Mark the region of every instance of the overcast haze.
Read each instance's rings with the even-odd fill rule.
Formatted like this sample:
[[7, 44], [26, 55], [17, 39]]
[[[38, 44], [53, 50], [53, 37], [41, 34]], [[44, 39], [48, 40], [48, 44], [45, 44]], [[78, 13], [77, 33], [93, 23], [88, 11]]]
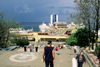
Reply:
[[58, 14], [59, 18], [59, 21], [67, 21], [67, 16], [69, 16], [72, 11], [73, 13], [73, 9], [75, 6], [74, 2], [73, 1], [75, 0], [0, 0], [0, 11], [3, 11], [5, 15], [5, 17], [8, 17], [13, 18], [13, 16], [15, 20], [21, 22], [42, 22], [44, 21], [49, 22], [50, 20], [50, 15], [53, 14]]

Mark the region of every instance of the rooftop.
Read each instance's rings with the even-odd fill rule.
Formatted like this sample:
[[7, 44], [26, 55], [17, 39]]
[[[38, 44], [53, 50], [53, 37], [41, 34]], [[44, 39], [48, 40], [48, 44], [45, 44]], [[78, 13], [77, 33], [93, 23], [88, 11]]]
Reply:
[[54, 22], [54, 24], [68, 24], [65, 22]]

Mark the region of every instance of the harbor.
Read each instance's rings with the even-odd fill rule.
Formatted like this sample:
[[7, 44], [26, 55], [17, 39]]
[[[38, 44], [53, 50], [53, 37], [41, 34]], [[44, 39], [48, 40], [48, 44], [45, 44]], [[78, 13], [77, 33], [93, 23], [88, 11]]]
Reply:
[[[74, 27], [76, 27], [76, 23], [75, 25], [74, 22], [70, 22], [70, 24], [68, 24], [65, 22], [59, 22], [58, 19], [58, 14], [53, 14], [55, 15], [51, 14], [50, 17], [50, 22], [48, 26], [44, 21], [41, 26], [40, 24], [39, 26], [40, 32], [36, 32], [28, 30], [27, 29], [25, 33], [25, 30], [20, 30], [18, 33], [14, 32], [15, 34], [20, 35], [24, 37], [26, 37], [27, 36], [30, 42], [33, 43], [37, 43], [38, 41], [41, 42], [45, 42], [49, 40], [53, 41], [54, 42], [65, 42], [68, 38], [69, 40], [69, 38], [72, 33], [76, 33], [74, 32], [78, 30]], [[70, 32], [65, 32], [68, 31]]]
[[100, 0], [52, 0], [5, 0], [7, 1], [4, 0], [0, 1], [0, 67], [100, 67]]
[[[70, 37], [69, 35], [65, 35], [64, 33], [65, 33], [66, 29], [65, 28], [63, 32], [61, 31], [59, 32], [59, 35], [55, 35], [58, 34], [58, 32], [57, 32], [51, 35], [44, 35], [44, 32], [43, 35], [38, 35], [38, 33], [40, 33], [40, 32], [33, 32], [33, 33], [17, 33], [18, 35], [21, 35], [21, 36], [28, 36], [29, 41], [38, 42], [39, 39], [42, 43], [43, 41], [48, 41], [48, 40], [51, 40], [51, 41], [57, 42], [57, 37], [59, 39], [59, 42], [65, 42], [67, 38], [68, 39]], [[72, 30], [73, 33], [76, 31], [76, 29], [75, 30]], [[41, 33], [42, 33], [42, 32]]]

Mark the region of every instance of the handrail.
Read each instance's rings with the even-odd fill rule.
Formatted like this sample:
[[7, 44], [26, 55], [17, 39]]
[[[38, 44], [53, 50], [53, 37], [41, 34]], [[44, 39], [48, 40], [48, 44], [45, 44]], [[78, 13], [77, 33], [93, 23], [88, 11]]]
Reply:
[[[91, 58], [89, 56], [84, 50], [83, 52], [86, 56], [88, 60], [89, 60], [93, 67], [97, 67], [96, 66], [93, 62]], [[81, 52], [81, 50], [82, 49], [78, 48], [79, 52]]]
[[89, 56], [84, 50], [83, 52], [92, 64], [94, 66], [92, 67], [96, 67], [96, 66], [93, 62], [91, 58]]

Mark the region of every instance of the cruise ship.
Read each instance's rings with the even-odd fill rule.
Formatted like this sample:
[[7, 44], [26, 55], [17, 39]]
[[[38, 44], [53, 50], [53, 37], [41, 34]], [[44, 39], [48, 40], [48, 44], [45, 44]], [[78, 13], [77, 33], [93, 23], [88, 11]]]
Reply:
[[50, 30], [54, 25], [53, 26], [54, 22], [58, 22], [58, 15], [56, 13], [55, 15], [51, 14], [50, 17], [50, 21], [49, 26], [47, 25], [46, 24], [44, 21], [42, 25], [39, 25], [40, 31], [43, 32], [50, 31]]
[[33, 32], [33, 28], [31, 29], [26, 30], [23, 28], [11, 28], [9, 29], [10, 33], [26, 33]]
[[39, 25], [40, 30], [41, 32], [45, 32], [50, 30], [50, 27], [46, 25], [46, 23], [44, 21], [42, 25]]

